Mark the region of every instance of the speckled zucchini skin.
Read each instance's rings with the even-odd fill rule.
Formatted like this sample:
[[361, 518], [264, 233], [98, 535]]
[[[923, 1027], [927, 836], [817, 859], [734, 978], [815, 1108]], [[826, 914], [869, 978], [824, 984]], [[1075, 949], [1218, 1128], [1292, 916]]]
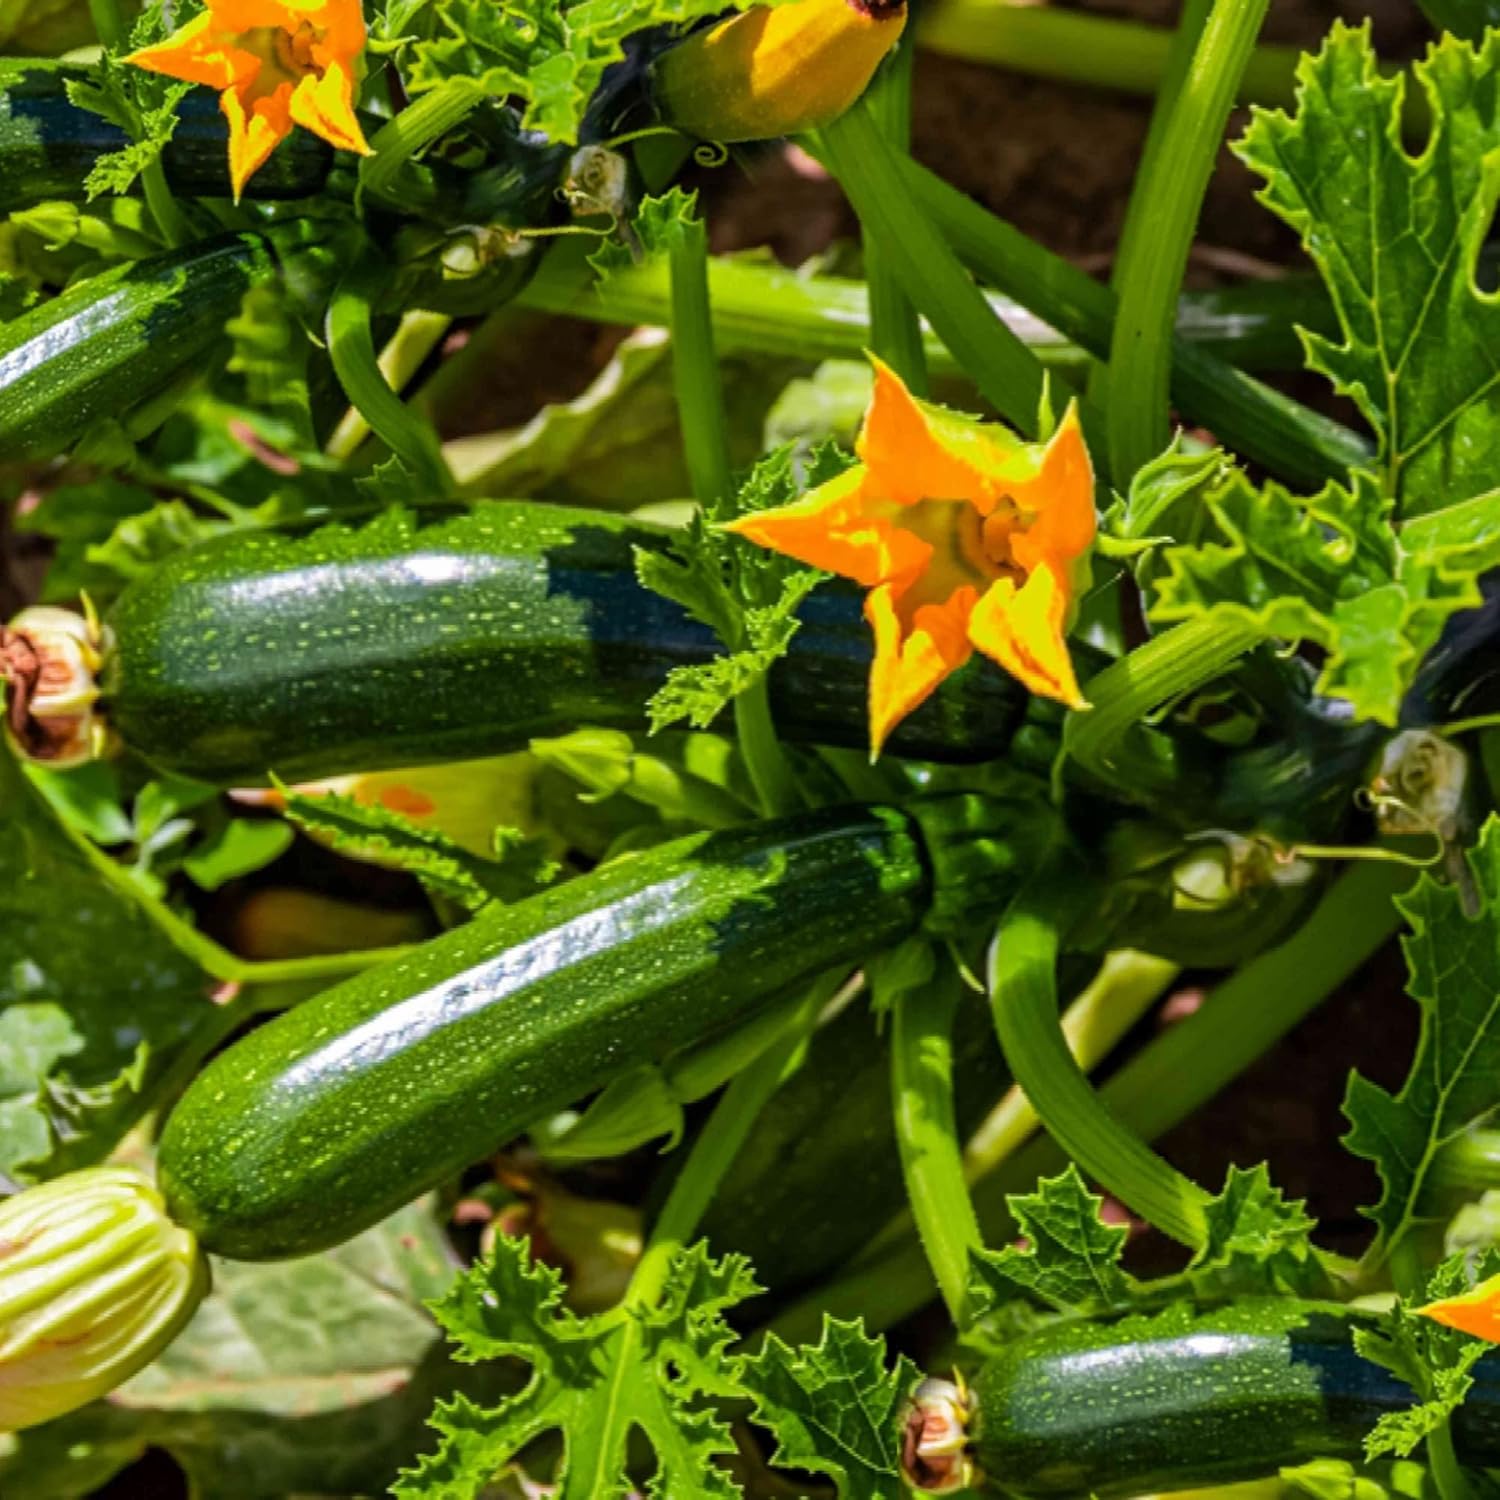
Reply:
[[69, 447], [95, 422], [124, 418], [130, 409], [159, 394], [223, 338], [224, 324], [253, 278], [273, 273], [275, 261], [268, 243], [254, 234], [237, 234], [111, 269], [88, 279], [19, 318], [0, 325], [0, 463], [51, 457]]
[[[89, 69], [51, 61], [2, 59], [0, 63], [0, 215], [48, 200], [85, 201], [85, 179], [101, 157], [123, 149], [130, 143], [121, 128], [68, 100], [65, 84], [70, 79], [87, 79]], [[229, 198], [228, 131], [215, 91], [201, 86], [191, 91], [178, 107], [178, 122], [161, 159], [169, 186], [183, 195]], [[333, 149], [309, 131], [294, 131], [248, 182], [245, 197], [282, 200], [313, 195], [325, 185], [333, 159]]]
[[169, 1118], [158, 1156], [158, 1174], [171, 1214], [213, 1252], [249, 1260], [296, 1256], [340, 1242], [499, 1146], [539, 1118], [581, 1098], [621, 1073], [736, 1023], [779, 994], [829, 968], [855, 962], [913, 932], [930, 909], [932, 890], [923, 838], [909, 814], [892, 808], [841, 808], [687, 838], [603, 868], [505, 909], [494, 909], [404, 958], [339, 985], [252, 1033], [219, 1056], [191, 1085]]
[[[1356, 1353], [1351, 1338], [1357, 1318], [1337, 1307], [1266, 1298], [1199, 1312], [1181, 1306], [1154, 1317], [1060, 1325], [1019, 1341], [983, 1367], [974, 1384], [973, 1450], [991, 1492], [1077, 1497], [1138, 1495], [1274, 1476], [1278, 1468], [1322, 1457], [1359, 1460], [1365, 1436], [1382, 1413], [1406, 1409], [1415, 1401], [1411, 1389]], [[1459, 1458], [1478, 1465], [1500, 1461], [1500, 1356], [1487, 1356], [1475, 1368], [1476, 1388], [1453, 1422]]]
[[[493, 755], [584, 724], [644, 729], [646, 703], [674, 665], [706, 661], [721, 649], [710, 631], [675, 604], [641, 587], [634, 574], [633, 547], [662, 547], [667, 533], [578, 508], [514, 501], [480, 503], [464, 515], [434, 520], [393, 512], [361, 528], [329, 527], [298, 539], [270, 533], [235, 535], [174, 557], [122, 594], [109, 618], [117, 646], [105, 670], [106, 713], [129, 747], [162, 767], [222, 785], [263, 781], [269, 771], [290, 778]], [[779, 730], [792, 739], [862, 746], [867, 742], [866, 691], [871, 645], [857, 590], [826, 584], [808, 598], [790, 655], [772, 675], [772, 698]], [[1026, 707], [1025, 690], [985, 662], [950, 681], [892, 735], [893, 751], [935, 759], [978, 759], [1001, 754]]]

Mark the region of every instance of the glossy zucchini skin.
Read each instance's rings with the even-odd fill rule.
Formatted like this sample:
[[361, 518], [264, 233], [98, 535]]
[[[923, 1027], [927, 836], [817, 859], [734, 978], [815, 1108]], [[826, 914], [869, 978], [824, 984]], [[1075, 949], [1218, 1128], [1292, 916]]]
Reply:
[[[1278, 1468], [1320, 1457], [1360, 1460], [1365, 1436], [1382, 1414], [1412, 1406], [1412, 1390], [1356, 1352], [1351, 1338], [1358, 1317], [1334, 1305], [1303, 1304], [1287, 1299], [1252, 1299], [1197, 1313], [1189, 1307], [1113, 1323], [1060, 1324], [1019, 1341], [983, 1366], [974, 1383], [973, 1455], [985, 1475], [986, 1491], [1042, 1496], [1137, 1495], [1274, 1476]], [[1475, 1388], [1452, 1424], [1459, 1459], [1478, 1465], [1500, 1462], [1500, 1356], [1489, 1355], [1474, 1366]]]
[[[110, 721], [130, 748], [164, 768], [222, 785], [262, 781], [270, 771], [288, 779], [497, 754], [584, 724], [642, 730], [646, 703], [673, 665], [706, 661], [721, 649], [709, 630], [635, 579], [633, 547], [663, 547], [669, 533], [578, 508], [514, 501], [479, 503], [466, 514], [438, 520], [391, 512], [360, 528], [328, 527], [301, 538], [247, 532], [177, 555], [121, 594], [109, 620], [116, 644], [103, 676]], [[871, 647], [857, 590], [825, 584], [809, 596], [791, 652], [771, 676], [778, 729], [792, 739], [861, 746], [866, 743], [866, 687]], [[902, 724], [890, 741], [894, 752], [934, 759], [971, 760], [1002, 754], [1028, 703], [1024, 689], [989, 663], [974, 663]]]
[[224, 325], [253, 279], [274, 273], [276, 261], [268, 242], [255, 234], [237, 234], [107, 270], [82, 282], [0, 328], [0, 463], [49, 458], [69, 447], [95, 422], [122, 418], [132, 408], [164, 391], [223, 337]]
[[914, 817], [896, 808], [845, 807], [686, 838], [608, 866], [508, 907], [493, 909], [406, 957], [338, 985], [241, 1039], [200, 1073], [168, 1119], [157, 1168], [170, 1213], [214, 1253], [254, 1260], [307, 1254], [340, 1242], [615, 1076], [741, 1021], [790, 987], [897, 941], [921, 924], [934, 897], [926, 845]]
[[[81, 202], [86, 198], [85, 179], [101, 157], [126, 148], [129, 139], [118, 126], [68, 100], [66, 82], [86, 79], [89, 70], [48, 60], [0, 60], [0, 214], [50, 200]], [[185, 196], [229, 197], [228, 132], [215, 91], [197, 86], [179, 104], [177, 126], [161, 158], [169, 186]], [[333, 162], [333, 148], [310, 132], [297, 129], [251, 178], [243, 196], [262, 199], [309, 197], [324, 188]]]

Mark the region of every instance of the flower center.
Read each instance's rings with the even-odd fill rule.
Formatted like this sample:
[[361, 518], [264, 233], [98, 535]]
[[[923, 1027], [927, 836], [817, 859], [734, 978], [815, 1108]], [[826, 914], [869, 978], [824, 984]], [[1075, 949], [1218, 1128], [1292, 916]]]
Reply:
[[1027, 529], [1030, 519], [1007, 497], [986, 518], [967, 500], [926, 499], [901, 508], [897, 523], [932, 546], [934, 554], [929, 570], [934, 576], [954, 579], [956, 583], [970, 583], [981, 590], [998, 578], [1009, 577], [1019, 584], [1025, 581], [1025, 570], [1015, 561], [1011, 548], [1011, 536]]
[[273, 92], [284, 83], [294, 85], [302, 78], [311, 74], [320, 74], [322, 70], [313, 57], [313, 47], [322, 40], [321, 32], [304, 20], [293, 32], [279, 26], [253, 28], [239, 35], [236, 40], [237, 45], [257, 57], [262, 65], [254, 84], [253, 97], [262, 97]]

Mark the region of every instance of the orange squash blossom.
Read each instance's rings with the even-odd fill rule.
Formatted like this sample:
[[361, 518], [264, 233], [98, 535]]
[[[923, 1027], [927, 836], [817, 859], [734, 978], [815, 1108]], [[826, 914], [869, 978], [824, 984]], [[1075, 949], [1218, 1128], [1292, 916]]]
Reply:
[[790, 505], [741, 517], [724, 528], [764, 547], [849, 578], [869, 589], [864, 611], [876, 638], [869, 693], [872, 753], [877, 755], [893, 727], [979, 649], [1037, 694], [1085, 708], [1064, 638], [1079, 588], [1084, 582], [1096, 527], [1091, 464], [1073, 404], [1046, 445], [1024, 443], [1004, 429], [918, 401], [892, 369], [875, 359], [875, 391], [856, 444], [859, 464]]
[[360, 0], [208, 0], [207, 9], [164, 41], [131, 54], [126, 60], [145, 69], [221, 90], [221, 107], [230, 127], [229, 156], [232, 187], [237, 201], [249, 179], [298, 124], [338, 147], [361, 154], [371, 153], [354, 111], [355, 67], [366, 37]]
[[1420, 1314], [1446, 1326], [1494, 1343], [1500, 1343], [1500, 1276], [1494, 1276], [1462, 1294], [1437, 1301], [1415, 1310]]

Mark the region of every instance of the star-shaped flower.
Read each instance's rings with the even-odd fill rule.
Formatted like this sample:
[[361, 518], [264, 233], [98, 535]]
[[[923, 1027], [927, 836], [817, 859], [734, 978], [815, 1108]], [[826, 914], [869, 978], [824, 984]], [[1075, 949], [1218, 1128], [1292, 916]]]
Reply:
[[354, 112], [355, 66], [366, 37], [360, 0], [208, 0], [207, 9], [163, 42], [135, 52], [126, 60], [145, 69], [221, 90], [221, 108], [230, 125], [230, 175], [236, 201], [253, 174], [297, 124], [307, 128], [337, 147], [365, 155], [371, 152]]
[[725, 527], [757, 544], [852, 579], [870, 590], [864, 610], [876, 637], [869, 698], [872, 751], [877, 754], [892, 728], [979, 648], [1034, 692], [1085, 708], [1064, 638], [1096, 532], [1092, 469], [1074, 405], [1045, 445], [1024, 443], [999, 425], [982, 422], [915, 399], [894, 371], [875, 359], [875, 391], [855, 447], [861, 462], [791, 505], [743, 516]]

